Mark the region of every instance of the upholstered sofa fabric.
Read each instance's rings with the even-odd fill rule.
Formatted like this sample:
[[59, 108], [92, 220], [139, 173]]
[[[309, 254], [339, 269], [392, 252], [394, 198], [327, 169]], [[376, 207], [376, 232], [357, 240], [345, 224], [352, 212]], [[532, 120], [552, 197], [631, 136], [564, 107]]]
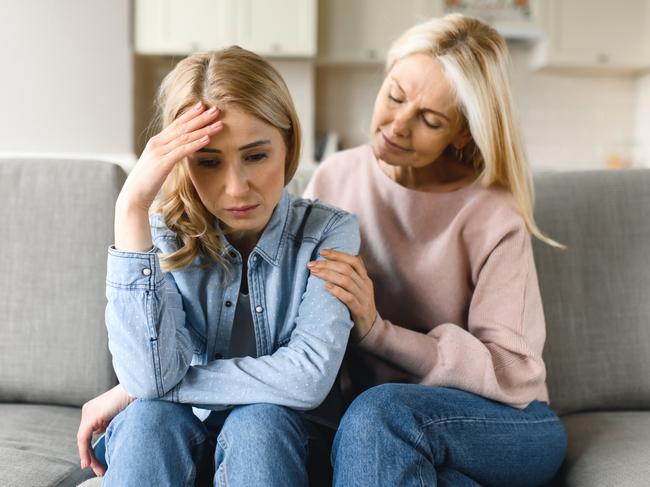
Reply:
[[637, 487], [650, 485], [650, 447], [648, 443], [650, 436], [650, 411], [627, 411], [625, 412], [602, 412], [574, 414], [563, 418], [569, 439], [569, 450], [560, 476], [565, 481], [560, 485], [586, 487]]
[[104, 321], [105, 293], [106, 249], [113, 241], [112, 228], [115, 199], [126, 176], [119, 166], [103, 162], [80, 160], [17, 160], [0, 160], [0, 223], [2, 230], [0, 247], [0, 402], [33, 402], [78, 406], [116, 383], [111, 364]]
[[547, 338], [544, 355], [548, 369], [548, 384], [552, 407], [561, 413], [595, 410], [650, 409], [650, 285], [650, 170], [628, 170], [538, 174], [536, 178], [537, 202], [536, 216], [539, 227], [551, 237], [567, 246], [567, 250], [558, 250], [538, 241], [533, 243], [547, 326]]
[[66, 487], [73, 487], [85, 479], [93, 476], [92, 470], [80, 470], [75, 434], [79, 424], [80, 408], [73, 407], [21, 404], [0, 404], [0, 487], [43, 487], [47, 486]]

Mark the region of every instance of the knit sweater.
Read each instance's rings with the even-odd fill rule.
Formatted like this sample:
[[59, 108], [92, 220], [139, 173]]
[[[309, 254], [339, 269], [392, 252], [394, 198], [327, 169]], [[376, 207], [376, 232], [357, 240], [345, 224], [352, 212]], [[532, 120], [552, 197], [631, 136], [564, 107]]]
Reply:
[[522, 409], [534, 400], [548, 401], [542, 352], [545, 339], [545, 323], [529, 232], [510, 192], [498, 187], [485, 188], [478, 181], [454, 191], [441, 193], [416, 191], [398, 184], [384, 173], [368, 145], [335, 154], [320, 165], [305, 192], [307, 198], [317, 198], [356, 214], [359, 218], [362, 240], [360, 252], [374, 285], [378, 316], [369, 333], [349, 351], [349, 366], [354, 385], [359, 389], [386, 382], [405, 382], [457, 388]]

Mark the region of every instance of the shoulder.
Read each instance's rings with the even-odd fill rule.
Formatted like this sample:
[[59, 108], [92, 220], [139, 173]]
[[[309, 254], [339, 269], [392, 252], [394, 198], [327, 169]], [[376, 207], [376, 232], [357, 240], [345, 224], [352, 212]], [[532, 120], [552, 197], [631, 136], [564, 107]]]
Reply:
[[335, 231], [344, 231], [349, 233], [358, 235], [359, 230], [356, 216], [339, 208], [325, 203], [319, 200], [315, 200], [291, 196], [290, 207], [290, 217], [287, 223], [287, 232], [295, 238], [320, 240], [326, 235]]
[[459, 213], [465, 220], [463, 227], [463, 239], [470, 248], [481, 249], [481, 253], [489, 253], [504, 242], [512, 239], [525, 240], [530, 240], [529, 233], [523, 216], [513, 195], [508, 189], [498, 186], [485, 187], [478, 185], [476, 189], [467, 195], [464, 205]]

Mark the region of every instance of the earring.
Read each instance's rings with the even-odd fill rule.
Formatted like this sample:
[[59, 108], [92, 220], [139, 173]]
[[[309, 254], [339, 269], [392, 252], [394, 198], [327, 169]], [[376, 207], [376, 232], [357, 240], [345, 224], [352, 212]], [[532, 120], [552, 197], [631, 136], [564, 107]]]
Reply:
[[456, 158], [460, 161], [464, 160], [463, 159], [463, 153], [461, 148], [458, 148], [454, 147], [454, 151]]

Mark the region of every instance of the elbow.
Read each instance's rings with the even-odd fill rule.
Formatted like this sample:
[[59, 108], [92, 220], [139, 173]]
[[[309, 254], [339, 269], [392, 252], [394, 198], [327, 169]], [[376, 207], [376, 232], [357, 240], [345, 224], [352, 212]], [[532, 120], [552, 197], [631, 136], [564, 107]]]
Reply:
[[140, 377], [134, 376], [123, 371], [116, 370], [116, 374], [120, 383], [125, 391], [131, 396], [140, 399], [156, 399], [161, 398], [164, 394], [162, 389], [159, 389], [154, 378], [151, 380], [144, 380]]

